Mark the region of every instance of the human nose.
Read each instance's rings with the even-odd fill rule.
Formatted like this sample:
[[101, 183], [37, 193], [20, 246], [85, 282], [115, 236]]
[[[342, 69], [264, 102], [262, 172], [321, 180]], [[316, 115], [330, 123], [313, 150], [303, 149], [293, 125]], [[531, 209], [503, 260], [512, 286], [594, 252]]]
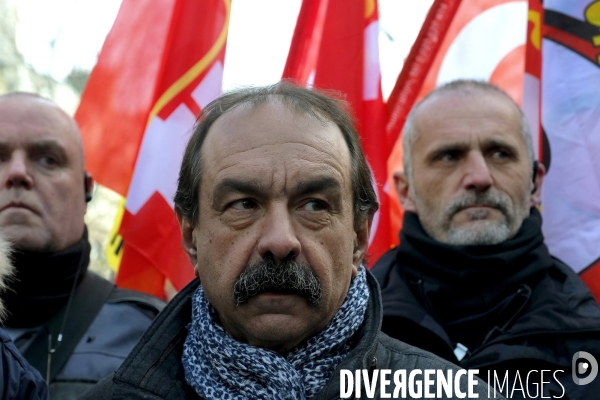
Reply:
[[261, 236], [259, 240], [258, 247], [259, 255], [263, 258], [270, 252], [278, 263], [287, 258], [296, 258], [300, 253], [301, 245], [295, 230], [292, 218], [286, 206], [282, 205], [277, 205], [268, 210], [263, 220]]
[[5, 184], [8, 188], [15, 187], [23, 187], [27, 189], [31, 189], [33, 185], [33, 180], [28, 169], [26, 156], [17, 152], [11, 155], [11, 157], [7, 164], [7, 172]]
[[478, 154], [472, 154], [467, 157], [463, 179], [463, 187], [467, 190], [473, 190], [479, 192], [486, 190], [493, 185], [493, 181], [491, 173], [485, 159], [482, 154], [476, 153]]

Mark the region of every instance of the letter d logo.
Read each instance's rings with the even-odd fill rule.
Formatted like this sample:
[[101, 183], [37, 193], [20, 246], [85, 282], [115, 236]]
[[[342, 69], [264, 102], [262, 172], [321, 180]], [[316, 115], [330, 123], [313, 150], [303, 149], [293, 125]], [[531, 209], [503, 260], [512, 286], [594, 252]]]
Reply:
[[[592, 382], [596, 377], [598, 373], [598, 365], [597, 361], [591, 354], [584, 351], [580, 351], [575, 353], [572, 359], [572, 377], [575, 384], [580, 385], [586, 385]], [[588, 376], [584, 378], [578, 378], [577, 374], [583, 374], [589, 372]], [[587, 360], [584, 362], [577, 363], [581, 359]]]

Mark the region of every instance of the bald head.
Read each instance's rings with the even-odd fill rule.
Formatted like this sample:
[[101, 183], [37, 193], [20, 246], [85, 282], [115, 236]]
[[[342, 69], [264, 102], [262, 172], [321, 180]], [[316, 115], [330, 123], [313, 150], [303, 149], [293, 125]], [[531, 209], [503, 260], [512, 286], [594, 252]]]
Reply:
[[84, 179], [85, 181], [83, 150], [80, 133], [75, 121], [54, 103], [37, 95], [21, 92], [0, 96], [0, 227], [17, 247], [26, 250], [45, 252], [61, 250], [73, 244], [81, 238], [84, 228], [83, 218], [86, 210]]

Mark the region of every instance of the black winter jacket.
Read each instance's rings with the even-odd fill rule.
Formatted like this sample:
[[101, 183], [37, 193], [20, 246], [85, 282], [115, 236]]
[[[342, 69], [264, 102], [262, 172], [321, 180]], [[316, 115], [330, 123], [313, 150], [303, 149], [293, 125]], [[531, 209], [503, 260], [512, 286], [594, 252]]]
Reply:
[[[188, 399], [200, 399], [192, 388], [186, 383], [181, 359], [187, 331], [186, 327], [191, 318], [191, 298], [200, 282], [196, 279], [180, 292], [158, 316], [118, 371], [111, 377], [105, 379], [81, 398], [82, 400], [103, 399], [145, 399], [150, 400], [167, 399], [171, 400]], [[340, 369], [356, 370], [365, 369], [372, 371], [378, 369], [405, 370], [420, 369], [437, 369], [458, 371], [457, 367], [431, 354], [391, 338], [380, 332], [381, 318], [381, 300], [379, 288], [373, 276], [368, 272], [368, 281], [371, 293], [364, 321], [358, 332], [358, 343], [346, 360], [341, 363], [330, 381], [314, 399], [340, 399]], [[474, 390], [481, 398], [488, 398], [486, 385], [481, 380]], [[378, 383], [375, 396], [370, 398], [380, 398], [380, 388]], [[466, 391], [466, 381], [461, 381], [461, 391]], [[367, 398], [364, 385], [361, 391], [362, 398]], [[393, 392], [393, 382], [388, 391]]]
[[38, 371], [31, 367], [19, 352], [8, 335], [4, 330], [0, 329], [0, 398], [6, 400], [45, 400], [49, 399], [48, 387]]
[[[404, 248], [402, 255], [399, 247], [388, 252], [373, 266], [372, 271], [381, 286], [384, 313], [382, 327], [383, 332], [404, 342], [431, 352], [466, 369], [480, 369], [479, 377], [487, 381], [493, 386], [496, 371], [500, 384], [506, 375], [510, 390], [516, 384], [516, 390], [512, 394], [502, 391], [507, 398], [535, 398], [541, 381], [541, 370], [551, 370], [543, 376], [545, 396], [574, 400], [594, 400], [600, 398], [600, 374], [588, 385], [576, 385], [572, 377], [573, 356], [580, 351], [588, 352], [600, 363], [600, 308], [583, 282], [570, 268], [558, 260], [548, 256], [549, 266], [536, 272], [533, 284], [521, 286], [514, 294], [513, 299], [498, 314], [491, 329], [485, 324], [477, 325], [477, 316], [471, 327], [481, 343], [471, 350], [459, 361], [454, 352], [456, 344], [445, 330], [438, 315], [443, 304], [435, 305], [416, 288], [423, 286], [426, 274], [416, 282], [402, 271], [407, 262], [431, 258], [453, 263], [446, 252], [448, 246], [444, 245], [435, 253], [424, 241], [416, 244], [409, 250], [422, 249], [422, 256], [409, 254]], [[519, 376], [522, 382], [523, 391], [519, 390]], [[423, 271], [426, 267], [420, 266], [418, 270]], [[482, 270], [487, 266], [482, 262]], [[488, 292], [494, 289], [493, 283]], [[537, 398], [542, 398], [538, 391]]]

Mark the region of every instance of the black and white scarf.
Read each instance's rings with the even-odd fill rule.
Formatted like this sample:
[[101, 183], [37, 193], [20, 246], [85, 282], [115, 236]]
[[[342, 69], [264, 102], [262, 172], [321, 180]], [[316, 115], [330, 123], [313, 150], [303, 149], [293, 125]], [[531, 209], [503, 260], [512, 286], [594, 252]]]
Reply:
[[215, 310], [206, 299], [202, 286], [199, 286], [192, 299], [192, 321], [189, 325], [182, 358], [186, 380], [200, 396], [209, 399], [304, 399], [312, 397], [326, 385], [339, 363], [344, 360], [352, 348], [352, 337], [363, 322], [369, 296], [365, 267], [360, 267], [358, 275], [352, 281], [345, 300], [333, 319], [322, 331], [288, 353], [285, 357], [274, 351], [245, 344], [237, 341], [227, 334], [219, 323]]

